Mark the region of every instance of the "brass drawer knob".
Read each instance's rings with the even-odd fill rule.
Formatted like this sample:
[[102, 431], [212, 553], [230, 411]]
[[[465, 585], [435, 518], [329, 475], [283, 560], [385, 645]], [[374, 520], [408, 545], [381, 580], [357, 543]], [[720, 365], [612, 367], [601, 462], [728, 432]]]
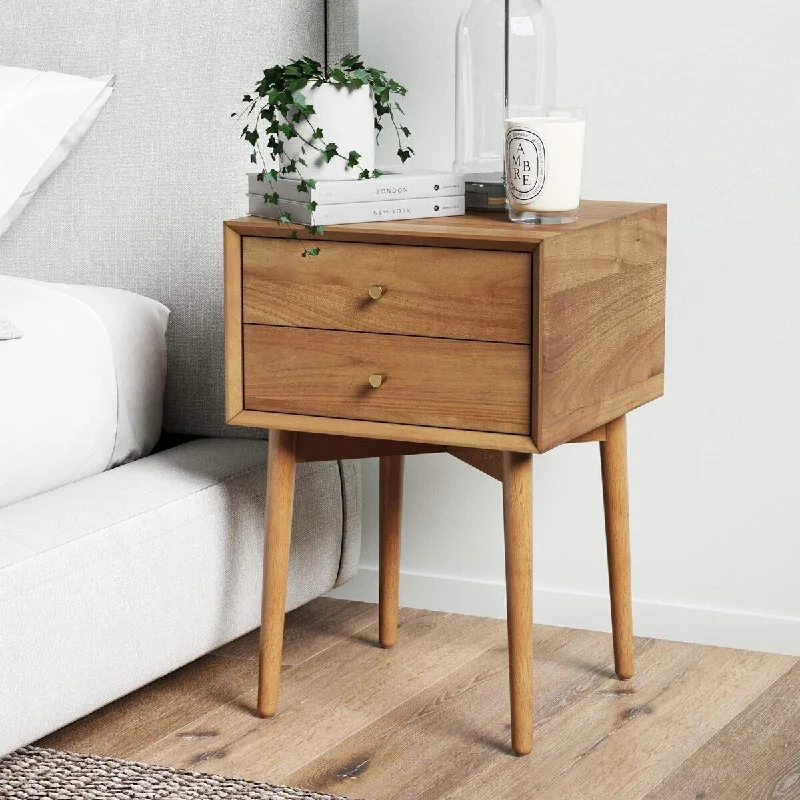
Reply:
[[369, 295], [373, 300], [377, 300], [381, 299], [385, 292], [384, 286], [376, 285], [372, 285], [369, 290]]
[[385, 380], [385, 376], [380, 374], [374, 374], [369, 376], [369, 383], [372, 388], [377, 388], [381, 387]]

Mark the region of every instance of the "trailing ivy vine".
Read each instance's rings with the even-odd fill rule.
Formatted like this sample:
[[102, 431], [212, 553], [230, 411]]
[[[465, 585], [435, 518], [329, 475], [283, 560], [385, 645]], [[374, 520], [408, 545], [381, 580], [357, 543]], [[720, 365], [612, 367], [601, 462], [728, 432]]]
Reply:
[[[365, 66], [360, 56], [348, 55], [327, 71], [319, 62], [307, 57], [289, 63], [265, 69], [252, 94], [246, 94], [243, 99], [247, 109], [237, 116], [247, 119], [241, 135], [252, 148], [251, 162], [262, 167], [257, 178], [268, 185], [263, 198], [266, 203], [278, 205], [280, 200], [276, 183], [282, 177], [299, 179], [298, 192], [305, 193], [316, 187], [317, 181], [307, 175], [308, 158], [321, 158], [327, 163], [339, 159], [346, 162], [346, 168], [359, 171], [358, 178], [364, 180], [380, 177], [381, 171], [364, 169], [361, 163], [362, 155], [354, 150], [347, 152], [339, 144], [328, 139], [323, 129], [314, 123], [315, 109], [303, 93], [307, 88], [330, 84], [352, 90], [370, 86], [374, 102], [374, 123], [377, 141], [385, 128], [392, 128], [397, 140], [397, 156], [403, 164], [415, 154], [408, 142], [412, 132], [400, 121], [405, 112], [397, 99], [406, 97], [408, 90], [381, 70]], [[317, 256], [321, 250], [318, 246], [308, 247], [301, 240], [296, 228], [292, 228], [288, 238], [301, 241], [303, 248], [302, 257]], [[300, 158], [290, 158], [286, 153], [286, 144], [295, 139], [300, 139]], [[324, 231], [323, 226], [307, 225], [306, 229], [311, 236], [321, 236]], [[288, 225], [292, 223], [292, 214], [285, 212], [278, 217], [279, 224]], [[318, 204], [311, 200], [305, 207], [313, 213]]]

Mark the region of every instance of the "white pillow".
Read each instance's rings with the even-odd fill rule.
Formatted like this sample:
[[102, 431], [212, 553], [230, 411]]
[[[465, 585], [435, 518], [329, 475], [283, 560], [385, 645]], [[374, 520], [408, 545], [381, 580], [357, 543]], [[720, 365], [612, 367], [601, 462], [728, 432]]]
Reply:
[[6, 231], [28, 203], [38, 188], [67, 157], [88, 131], [112, 93], [115, 76], [92, 79], [58, 73], [0, 66], [0, 237]]

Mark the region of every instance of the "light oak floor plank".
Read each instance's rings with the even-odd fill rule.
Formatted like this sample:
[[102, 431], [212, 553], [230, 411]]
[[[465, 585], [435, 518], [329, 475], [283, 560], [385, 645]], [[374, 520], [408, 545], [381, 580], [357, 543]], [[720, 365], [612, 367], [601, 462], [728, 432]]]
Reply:
[[[506, 646], [501, 643], [435, 684], [285, 779], [287, 783], [323, 792], [352, 795], [378, 800], [401, 797], [426, 798], [449, 797], [458, 790], [467, 775], [480, 775], [488, 766], [516, 763], [510, 747], [508, 678], [508, 656]], [[586, 696], [601, 690], [627, 697], [630, 690], [613, 677], [613, 656], [607, 635], [538, 626], [534, 649], [535, 718], [537, 729]], [[652, 640], [639, 640], [637, 651], [641, 656], [656, 643]]]
[[789, 669], [796, 660], [778, 656], [661, 642], [638, 659], [637, 676], [625, 686], [631, 690], [627, 696], [614, 694], [612, 682], [556, 715], [537, 731], [536, 770], [525, 764], [502, 765], [463, 783], [451, 800], [471, 799], [480, 785], [491, 785], [496, 800], [534, 796], [538, 800], [572, 798], [583, 800], [639, 800], [658, 784], [664, 774], [671, 772]]
[[[342, 601], [325, 598], [319, 598], [289, 613], [286, 618], [282, 662], [283, 668], [295, 666], [337, 644], [377, 621], [377, 608], [371, 604], [354, 601]], [[260, 630], [256, 630], [216, 651], [214, 655], [235, 658], [242, 658], [258, 661]]]
[[[256, 684], [258, 671], [259, 632], [255, 631], [218, 650], [214, 654], [198, 660], [64, 728], [41, 741], [41, 746], [116, 758], [131, 758], [148, 745], [187, 725], [213, 709], [231, 702]], [[320, 598], [287, 615], [283, 664], [287, 668], [297, 665], [360, 631], [378, 618], [376, 608], [369, 604]], [[207, 738], [208, 732], [199, 730], [195, 733], [201, 740]]]
[[377, 609], [371, 605], [322, 599], [288, 615], [280, 712], [272, 721], [255, 717], [258, 636], [249, 635], [41, 741], [42, 745], [264, 781], [286, 783], [370, 800], [510, 798], [614, 798], [618, 800], [800, 800], [800, 662], [793, 658], [651, 640], [637, 640], [637, 676], [628, 683], [615, 680], [610, 635], [537, 626], [535, 633], [535, 742], [532, 756], [520, 759], [511, 755], [504, 622], [403, 609], [398, 646], [388, 652], [377, 647]]
[[773, 800], [800, 800], [800, 664], [773, 684], [771, 688], [748, 707], [647, 796], [646, 800]]
[[[284, 782], [285, 776], [399, 705], [499, 642], [505, 633], [492, 621], [406, 609], [400, 615], [400, 646], [389, 651], [377, 647], [377, 624], [289, 670], [284, 676], [278, 715], [269, 721], [255, 716], [256, 684], [235, 700], [208, 713], [188, 725], [136, 753], [136, 760], [275, 783]], [[196, 732], [214, 732], [213, 736], [198, 738]]]

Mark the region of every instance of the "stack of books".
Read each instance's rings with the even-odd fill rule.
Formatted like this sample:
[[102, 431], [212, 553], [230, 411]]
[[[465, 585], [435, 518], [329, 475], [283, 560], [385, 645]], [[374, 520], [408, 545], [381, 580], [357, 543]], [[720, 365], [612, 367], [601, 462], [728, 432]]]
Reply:
[[[465, 180], [463, 175], [430, 171], [409, 171], [405, 172], [385, 172], [380, 178], [346, 181], [318, 181], [315, 187], [306, 192], [298, 192], [299, 181], [281, 177], [274, 185], [280, 199], [278, 204], [265, 202], [264, 195], [274, 193], [269, 183], [258, 180], [258, 173], [249, 174], [249, 214], [274, 219], [288, 212], [293, 222], [319, 226], [392, 220], [405, 220], [435, 217], [465, 215]], [[307, 206], [315, 203], [313, 212]]]

